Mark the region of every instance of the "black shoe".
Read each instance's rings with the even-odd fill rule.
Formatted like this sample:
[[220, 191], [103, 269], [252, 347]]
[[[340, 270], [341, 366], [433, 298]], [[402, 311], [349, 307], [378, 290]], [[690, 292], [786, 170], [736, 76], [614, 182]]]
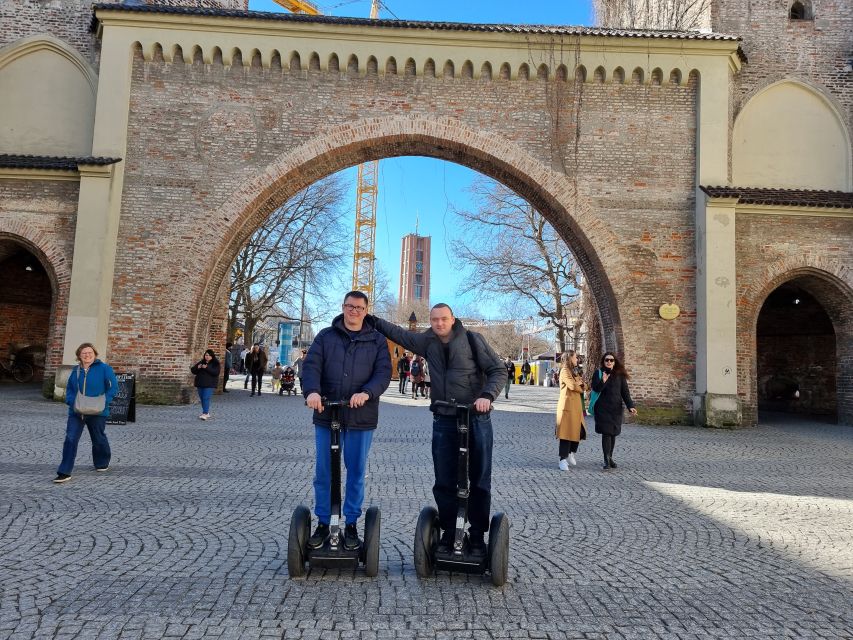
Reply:
[[610, 469], [610, 460], [606, 458], [605, 458], [603, 466], [603, 470], [606, 471]]
[[455, 530], [451, 529], [445, 530], [440, 539], [436, 549], [437, 553], [448, 554], [452, 554], [455, 536]]
[[485, 557], [487, 551], [483, 532], [469, 532], [469, 548], [471, 555], [482, 557]]
[[318, 524], [314, 532], [308, 540], [308, 548], [315, 549], [322, 547], [323, 545], [329, 537], [330, 531], [329, 524]]
[[356, 524], [347, 524], [344, 531], [344, 540], [343, 545], [345, 549], [350, 550], [358, 549], [361, 544], [358, 534]]
[[225, 393], [230, 392], [228, 391], [230, 390], [226, 389], [223, 388], [222, 392]]
[[617, 464], [614, 462], [612, 458], [610, 459], [609, 460], [609, 466], [610, 468], [615, 469], [617, 468]]
[[247, 390], [248, 390], [248, 385], [246, 384], [244, 384], [244, 389]]
[[63, 483], [69, 481], [72, 477], [68, 474], [58, 473], [56, 477], [53, 481], [55, 483]]

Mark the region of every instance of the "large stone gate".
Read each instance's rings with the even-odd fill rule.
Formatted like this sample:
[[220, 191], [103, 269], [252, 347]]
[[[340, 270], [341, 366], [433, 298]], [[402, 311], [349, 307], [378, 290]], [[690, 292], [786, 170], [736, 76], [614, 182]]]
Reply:
[[[0, 113], [13, 113], [28, 136], [0, 129], [4, 169], [0, 176], [0, 243], [26, 245], [43, 261], [55, 284], [47, 372], [70, 363], [77, 343], [94, 339], [117, 369], [137, 372], [140, 397], [163, 401], [187, 399], [189, 360], [210, 344], [222, 349], [229, 268], [241, 246], [275, 206], [323, 176], [364, 161], [402, 155], [424, 155], [460, 163], [507, 184], [541, 211], [571, 247], [595, 293], [608, 346], [624, 354], [646, 420], [732, 426], [756, 420], [755, 324], [764, 300], [778, 285], [794, 278], [815, 292], [834, 321], [837, 349], [838, 414], [846, 421], [853, 417], [853, 352], [850, 327], [853, 239], [848, 98], [801, 80], [764, 89], [796, 96], [807, 114], [822, 116], [800, 140], [829, 169], [799, 171], [796, 191], [764, 188], [791, 185], [767, 180], [767, 171], [785, 174], [793, 160], [756, 171], [773, 131], [761, 133], [761, 112], [742, 108], [740, 77], [746, 57], [737, 36], [561, 27], [512, 27], [313, 18], [229, 10], [96, 4], [91, 50], [45, 34], [29, 35], [0, 49], [0, 89], [32, 86], [21, 78], [28, 51], [35, 67], [60, 59], [77, 70], [75, 110], [94, 123], [89, 130], [64, 136], [60, 152], [30, 143], [39, 128], [0, 97]], [[679, 305], [681, 315], [667, 321], [657, 312], [662, 304]], [[61, 169], [45, 165], [48, 154], [65, 157]], [[746, 130], [740, 117], [757, 119]], [[62, 276], [72, 263], [70, 282]]]

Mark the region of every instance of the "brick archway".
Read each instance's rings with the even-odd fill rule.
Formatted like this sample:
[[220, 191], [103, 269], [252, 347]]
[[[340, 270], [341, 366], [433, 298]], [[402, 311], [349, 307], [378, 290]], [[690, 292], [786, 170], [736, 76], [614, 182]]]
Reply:
[[739, 392], [744, 404], [744, 423], [757, 424], [758, 391], [757, 386], [757, 328], [759, 315], [769, 295], [784, 283], [793, 282], [807, 291], [820, 303], [832, 322], [836, 334], [837, 372], [837, 396], [838, 418], [840, 423], [853, 424], [853, 324], [851, 313], [853, 307], [853, 273], [837, 262], [822, 257], [807, 255], [793, 256], [770, 265], [765, 269], [763, 277], [741, 294], [742, 305], [739, 311], [739, 345], [738, 352]]
[[[68, 296], [71, 278], [70, 262], [64, 252], [44, 233], [22, 223], [14, 221], [0, 226], [0, 244], [9, 243], [23, 247], [33, 255], [45, 269], [51, 285], [51, 307], [46, 338], [45, 375], [50, 376], [62, 362], [62, 345], [64, 338], [68, 304]], [[9, 345], [0, 345], [3, 350]]]
[[589, 216], [584, 202], [577, 194], [571, 179], [547, 167], [510, 141], [480, 134], [451, 119], [424, 119], [391, 117], [370, 119], [330, 128], [271, 165], [253, 180], [245, 184], [212, 215], [213, 219], [232, 221], [205, 268], [206, 277], [196, 294], [198, 303], [188, 350], [192, 353], [204, 348], [217, 302], [222, 300], [228, 271], [239, 250], [275, 207], [314, 182], [339, 170], [370, 160], [411, 155], [427, 156], [461, 164], [501, 182], [526, 199], [548, 219], [571, 249], [582, 268], [597, 301], [607, 348], [625, 351], [617, 301], [603, 265], [602, 254], [618, 251], [610, 230]]

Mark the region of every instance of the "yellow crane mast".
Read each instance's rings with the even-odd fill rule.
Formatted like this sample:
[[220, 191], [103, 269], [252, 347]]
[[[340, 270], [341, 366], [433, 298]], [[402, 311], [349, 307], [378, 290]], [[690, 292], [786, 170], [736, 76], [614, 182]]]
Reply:
[[[372, 302], [374, 297], [375, 269], [375, 240], [378, 185], [378, 160], [361, 164], [358, 169], [355, 234], [354, 243], [352, 289], [364, 292]], [[322, 15], [318, 8], [305, 0], [275, 0], [276, 3], [294, 13], [303, 13], [311, 15]], [[378, 19], [380, 0], [371, 0], [370, 19]]]

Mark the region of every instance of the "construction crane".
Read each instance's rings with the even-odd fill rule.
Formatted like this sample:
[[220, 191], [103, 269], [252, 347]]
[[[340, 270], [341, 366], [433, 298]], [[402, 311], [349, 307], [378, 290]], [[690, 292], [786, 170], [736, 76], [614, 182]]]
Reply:
[[[376, 216], [378, 189], [378, 161], [371, 161], [358, 166], [355, 233], [353, 263], [352, 289], [365, 293], [372, 302], [374, 297], [375, 271], [375, 246]], [[280, 5], [294, 13], [303, 13], [311, 15], [321, 15], [319, 9], [314, 5], [304, 0], [274, 0]], [[378, 19], [381, 0], [371, 0], [370, 19]]]
[[302, 13], [310, 15], [321, 15], [321, 13], [317, 7], [312, 3], [305, 0], [273, 0], [279, 5], [293, 13]]

